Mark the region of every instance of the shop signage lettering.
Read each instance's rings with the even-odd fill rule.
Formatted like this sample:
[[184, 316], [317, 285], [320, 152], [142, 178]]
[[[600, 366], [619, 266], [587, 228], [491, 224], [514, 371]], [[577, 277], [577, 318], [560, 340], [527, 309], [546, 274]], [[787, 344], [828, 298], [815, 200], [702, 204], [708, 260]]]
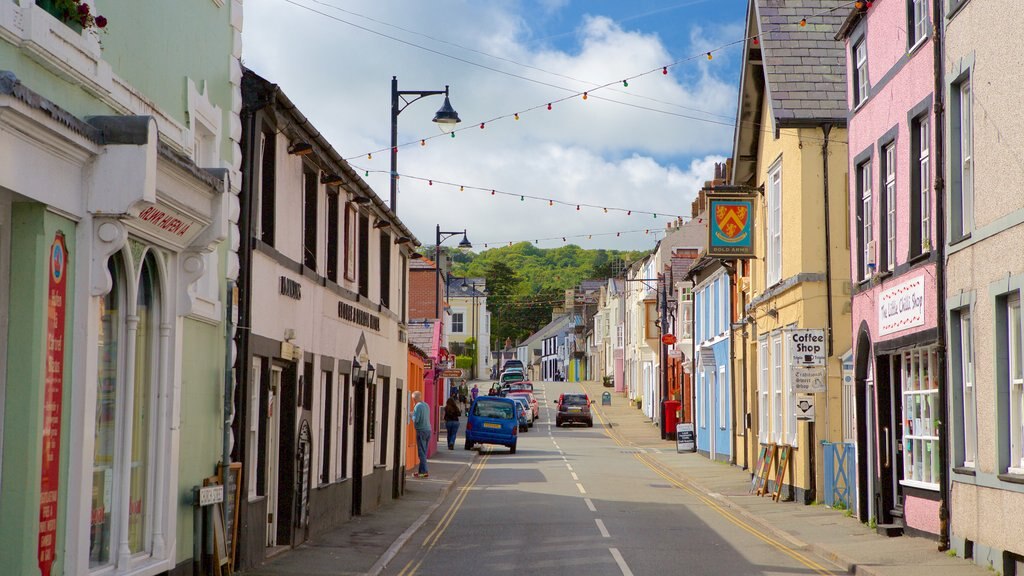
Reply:
[[42, 576], [49, 576], [55, 559], [56, 541], [56, 525], [59, 490], [61, 419], [63, 384], [63, 372], [65, 324], [66, 274], [69, 267], [69, 257], [62, 232], [57, 232], [47, 256], [49, 273], [49, 281], [47, 303], [47, 345], [45, 365], [42, 446], [41, 492], [40, 501], [38, 547], [38, 564]]
[[925, 308], [924, 277], [919, 277], [880, 292], [878, 304], [878, 330], [880, 335], [890, 334], [925, 324]]
[[159, 229], [179, 237], [184, 236], [187, 231], [191, 228], [193, 222], [183, 220], [154, 206], [150, 206], [141, 212], [139, 216], [140, 220], [155, 226]]
[[827, 392], [827, 382], [825, 344], [825, 333], [823, 329], [791, 329], [785, 331], [785, 345], [788, 362], [787, 368], [793, 390], [798, 392], [815, 393]]
[[380, 331], [380, 320], [379, 316], [374, 315], [344, 302], [338, 302], [338, 318], [352, 322], [360, 326], [367, 327], [375, 331]]
[[296, 281], [281, 275], [279, 279], [279, 288], [280, 294], [297, 300], [301, 300], [301, 285]]

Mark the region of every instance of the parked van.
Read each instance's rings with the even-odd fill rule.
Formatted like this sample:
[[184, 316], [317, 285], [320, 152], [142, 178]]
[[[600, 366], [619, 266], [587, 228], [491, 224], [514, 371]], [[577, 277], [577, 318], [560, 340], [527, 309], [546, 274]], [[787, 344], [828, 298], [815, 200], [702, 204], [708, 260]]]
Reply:
[[496, 396], [479, 396], [468, 412], [465, 436], [465, 449], [470, 450], [478, 444], [494, 444], [507, 446], [513, 455], [516, 451], [519, 427], [519, 412], [521, 408], [514, 399]]

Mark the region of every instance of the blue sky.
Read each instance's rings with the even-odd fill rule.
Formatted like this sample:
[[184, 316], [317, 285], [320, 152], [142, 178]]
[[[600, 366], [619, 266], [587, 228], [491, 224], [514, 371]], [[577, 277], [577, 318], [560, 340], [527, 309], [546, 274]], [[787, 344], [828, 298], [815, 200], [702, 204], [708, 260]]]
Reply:
[[[439, 133], [430, 120], [442, 101], [436, 96], [411, 105], [399, 118], [399, 142], [429, 142], [399, 149], [400, 192], [398, 214], [424, 244], [433, 243], [433, 227], [468, 229], [476, 250], [525, 239], [547, 248], [572, 243], [588, 248], [652, 248], [667, 214], [688, 215], [690, 200], [730, 149], [739, 65], [738, 47], [716, 52], [711, 62], [702, 53], [742, 38], [745, 3], [735, 0], [591, 1], [535, 0], [484, 2], [437, 0], [430, 2], [357, 0], [247, 0], [243, 39], [245, 65], [280, 86], [351, 164], [369, 173], [366, 179], [382, 198], [387, 198], [390, 77], [397, 74], [400, 89], [435, 90], [451, 84], [451, 100], [467, 128], [520, 111], [520, 118], [489, 121], [484, 130], [461, 130], [455, 138], [429, 138]], [[664, 75], [658, 72], [630, 80], [627, 88], [616, 81], [692, 56], [699, 56]], [[610, 82], [616, 86], [597, 90], [585, 101], [577, 95], [546, 110], [543, 104]], [[576, 211], [575, 203], [661, 213], [660, 218], [583, 206]], [[512, 197], [475, 191], [473, 186], [510, 193]], [[557, 202], [520, 200], [515, 195], [537, 196]], [[439, 182], [464, 184], [466, 191]]]

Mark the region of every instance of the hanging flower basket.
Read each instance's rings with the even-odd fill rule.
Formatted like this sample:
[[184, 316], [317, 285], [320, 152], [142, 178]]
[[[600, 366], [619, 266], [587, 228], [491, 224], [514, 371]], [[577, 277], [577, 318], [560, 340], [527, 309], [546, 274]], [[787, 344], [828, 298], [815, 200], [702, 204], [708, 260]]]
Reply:
[[93, 28], [100, 29], [105, 28], [108, 22], [104, 16], [92, 13], [92, 6], [80, 0], [36, 0], [36, 4], [41, 8], [66, 24], [70, 27], [79, 31]]

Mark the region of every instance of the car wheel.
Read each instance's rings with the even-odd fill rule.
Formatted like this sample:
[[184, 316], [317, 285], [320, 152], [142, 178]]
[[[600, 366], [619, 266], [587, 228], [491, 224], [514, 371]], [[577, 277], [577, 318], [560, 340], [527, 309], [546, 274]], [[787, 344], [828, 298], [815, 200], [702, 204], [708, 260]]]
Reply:
[[516, 448], [517, 448], [516, 444], [512, 444], [510, 447], [510, 454], [515, 454], [516, 452]]
[[587, 427], [593, 427], [593, 423], [592, 421], [588, 421], [587, 423]]
[[556, 427], [560, 427], [562, 426], [562, 422], [557, 420], [556, 421]]
[[465, 450], [472, 450], [472, 449], [474, 445], [471, 441], [467, 440], [466, 439], [465, 446]]

